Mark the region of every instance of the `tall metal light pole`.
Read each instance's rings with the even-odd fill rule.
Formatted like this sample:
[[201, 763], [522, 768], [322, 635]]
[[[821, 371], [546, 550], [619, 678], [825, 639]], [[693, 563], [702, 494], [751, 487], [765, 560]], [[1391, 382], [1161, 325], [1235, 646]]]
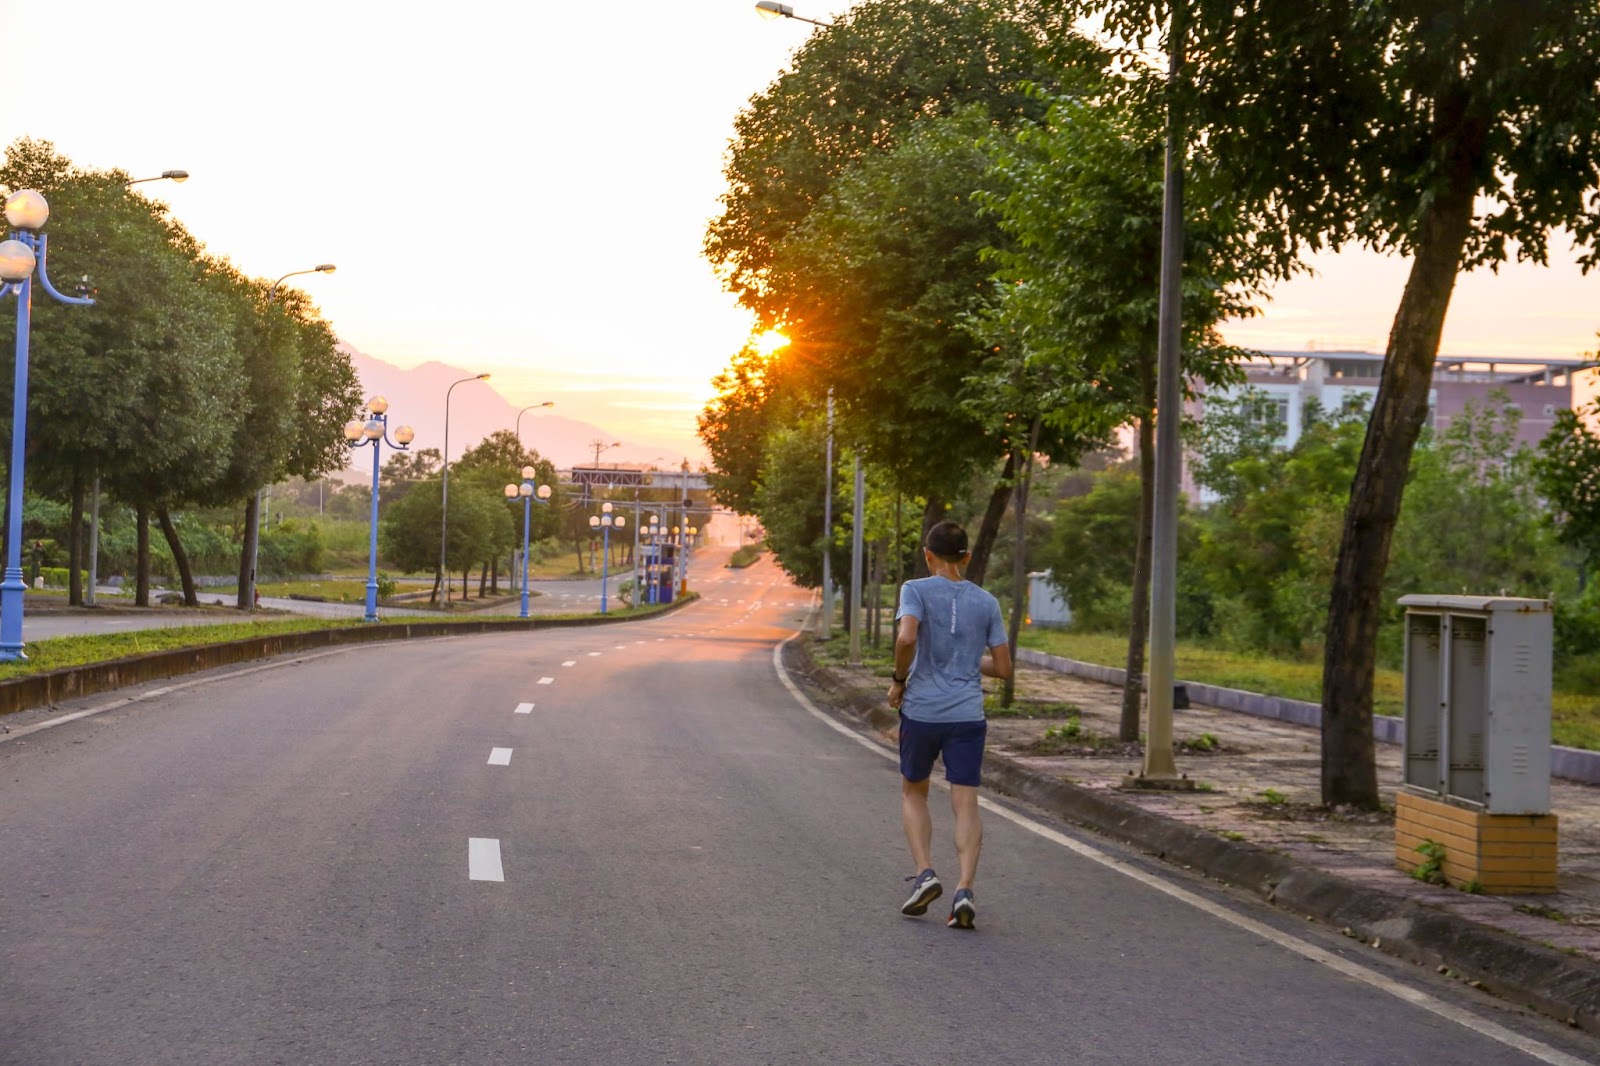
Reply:
[[854, 496], [852, 544], [850, 616], [848, 620], [849, 648], [849, 664], [861, 665], [860, 621], [862, 614], [864, 500], [865, 496], [865, 474], [858, 452], [854, 457]]
[[449, 601], [449, 574], [446, 568], [448, 485], [449, 455], [448, 448], [448, 436], [450, 401], [451, 394], [456, 386], [469, 381], [487, 380], [492, 376], [488, 373], [482, 373], [455, 381], [447, 388], [445, 409], [444, 432], [444, 446], [442, 468], [441, 525], [440, 573], [441, 597], [441, 606], [447, 606]]
[[823, 554], [822, 565], [823, 605], [821, 636], [823, 640], [830, 639], [833, 610], [833, 586], [831, 569], [832, 513], [832, 493], [834, 404], [833, 387], [829, 386], [827, 400], [827, 432], [825, 456], [824, 511]]
[[3, 213], [13, 232], [0, 246], [0, 295], [13, 294], [17, 297], [12, 443], [9, 476], [8, 515], [4, 580], [0, 584], [0, 661], [24, 661], [23, 616], [26, 586], [21, 567], [21, 549], [31, 304], [34, 274], [50, 297], [67, 304], [90, 305], [94, 302], [86, 296], [69, 297], [58, 292], [49, 280], [46, 266], [48, 238], [38, 232], [50, 218], [47, 200], [34, 189], [11, 193], [6, 190]]
[[541, 504], [547, 504], [553, 491], [550, 485], [535, 485], [533, 480], [537, 473], [535, 467], [528, 465], [521, 468], [522, 483], [505, 485], [504, 494], [509, 501], [520, 497], [524, 504], [524, 535], [520, 617], [529, 618], [529, 568], [531, 504], [536, 498]]
[[[247, 536], [251, 554], [251, 563], [245, 581], [241, 583], [241, 601], [238, 606], [251, 612], [255, 609], [262, 501], [265, 486], [260, 486], [256, 494], [255, 505], [251, 514]], [[336, 264], [324, 263], [308, 269], [293, 271], [280, 276], [269, 289], [267, 301], [270, 306], [275, 303], [277, 290], [284, 280], [290, 277], [316, 273], [331, 274], [337, 271]]]
[[393, 449], [406, 450], [414, 437], [414, 429], [408, 425], [397, 426], [393, 439], [388, 437], [387, 399], [381, 395], [370, 398], [367, 407], [369, 418], [352, 420], [345, 425], [343, 434], [352, 449], [370, 445], [373, 451], [373, 467], [371, 493], [369, 539], [369, 578], [366, 589], [365, 623], [379, 621], [377, 611], [378, 586], [376, 566], [379, 513], [379, 480], [381, 444], [387, 442]]
[[1164, 194], [1160, 274], [1156, 441], [1151, 592], [1148, 721], [1142, 774], [1133, 783], [1159, 787], [1179, 781], [1172, 748], [1175, 665], [1175, 602], [1176, 598], [1178, 494], [1181, 465], [1181, 299], [1183, 232], [1183, 155], [1184, 127], [1176, 96], [1185, 58], [1186, 15], [1184, 2], [1173, 4], [1169, 65]]
[[[87, 585], [84, 592], [84, 606], [96, 606], [95, 592], [98, 578], [97, 570], [99, 531], [100, 475], [97, 467], [92, 486]], [[184, 170], [167, 170], [155, 177], [132, 179], [124, 183], [125, 187], [151, 181], [170, 180], [178, 184], [186, 181], [190, 175]]]

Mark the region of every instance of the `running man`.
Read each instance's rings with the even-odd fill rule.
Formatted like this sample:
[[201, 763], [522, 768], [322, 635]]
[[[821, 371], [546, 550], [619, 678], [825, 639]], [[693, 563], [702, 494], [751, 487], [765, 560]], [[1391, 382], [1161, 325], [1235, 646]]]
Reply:
[[900, 711], [899, 728], [903, 826], [917, 873], [906, 879], [915, 883], [900, 912], [919, 917], [943, 892], [931, 860], [932, 824], [928, 800], [934, 758], [942, 756], [950, 789], [960, 874], [947, 927], [969, 930], [976, 926], [973, 890], [982, 838], [978, 796], [986, 731], [981, 675], [1003, 679], [1012, 675], [1012, 661], [999, 605], [991, 594], [964, 579], [961, 572], [970, 559], [967, 533], [960, 525], [946, 520], [929, 529], [923, 551], [931, 576], [906, 582], [901, 591], [889, 704]]

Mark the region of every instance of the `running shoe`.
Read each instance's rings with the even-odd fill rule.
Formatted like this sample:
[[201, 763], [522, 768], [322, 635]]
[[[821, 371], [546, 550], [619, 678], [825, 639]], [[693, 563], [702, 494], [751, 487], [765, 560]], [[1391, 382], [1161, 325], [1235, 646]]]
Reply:
[[907, 876], [905, 880], [914, 882], [911, 895], [902, 906], [901, 913], [908, 916], [919, 916], [925, 913], [930, 903], [939, 898], [942, 893], [942, 886], [933, 869], [929, 867], [917, 875]]
[[973, 930], [975, 926], [975, 906], [972, 890], [963, 888], [957, 890], [949, 917], [947, 921], [947, 927], [965, 930]]

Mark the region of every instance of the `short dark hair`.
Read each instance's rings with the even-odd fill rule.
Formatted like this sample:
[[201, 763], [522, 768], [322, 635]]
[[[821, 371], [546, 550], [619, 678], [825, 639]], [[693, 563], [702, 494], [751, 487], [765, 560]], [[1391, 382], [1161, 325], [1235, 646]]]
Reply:
[[936, 556], [948, 562], [958, 562], [968, 551], [968, 536], [963, 527], [953, 521], [940, 521], [929, 530], [924, 543], [926, 548]]

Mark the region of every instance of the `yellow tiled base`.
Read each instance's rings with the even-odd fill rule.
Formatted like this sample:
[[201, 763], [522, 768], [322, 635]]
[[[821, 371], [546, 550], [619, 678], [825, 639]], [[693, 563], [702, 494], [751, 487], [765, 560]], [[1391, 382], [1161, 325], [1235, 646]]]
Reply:
[[1429, 859], [1414, 849], [1428, 840], [1444, 848], [1441, 871], [1451, 885], [1462, 889], [1475, 883], [1483, 892], [1493, 894], [1551, 893], [1557, 889], [1558, 823], [1557, 815], [1495, 815], [1404, 791], [1396, 793], [1395, 852], [1398, 867], [1410, 875]]

